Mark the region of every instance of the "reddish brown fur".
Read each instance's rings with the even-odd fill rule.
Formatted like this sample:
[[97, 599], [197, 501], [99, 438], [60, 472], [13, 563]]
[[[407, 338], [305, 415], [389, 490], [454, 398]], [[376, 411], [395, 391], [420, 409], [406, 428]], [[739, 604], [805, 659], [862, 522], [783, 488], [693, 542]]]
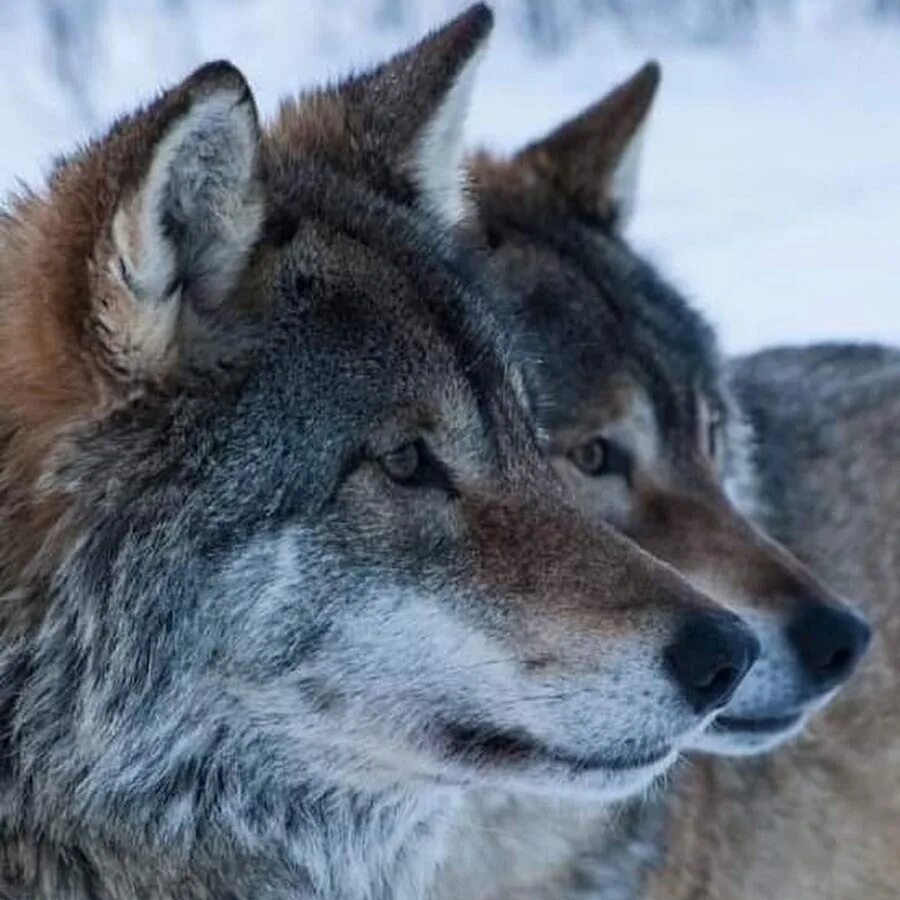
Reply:
[[[550, 508], [542, 508], [524, 498], [504, 499], [493, 497], [481, 503], [464, 502], [463, 508], [472, 545], [477, 550], [478, 574], [490, 591], [530, 606], [521, 620], [528, 624], [529, 632], [521, 642], [533, 658], [566, 659], [569, 666], [577, 655], [571, 635], [583, 635], [584, 664], [587, 670], [596, 666], [596, 646], [589, 638], [599, 634], [604, 640], [634, 632], [636, 628], [666, 609], [676, 613], [679, 601], [684, 609], [715, 605], [705, 597], [683, 588], [673, 571], [669, 579], [647, 553], [634, 556], [634, 564], [625, 566], [621, 560], [624, 545], [610, 535], [606, 544], [599, 546], [579, 519]], [[620, 586], [602, 597], [596, 593], [594, 572], [618, 573]], [[560, 590], [558, 574], [552, 584], [547, 584], [555, 560], [562, 558], [573, 560], [564, 589]], [[509, 549], [511, 540], [530, 552], [510, 557]]]
[[787, 551], [762, 533], [732, 507], [719, 484], [710, 476], [705, 483], [695, 483], [690, 491], [662, 488], [652, 485], [639, 492], [636, 501], [639, 525], [633, 535], [641, 545], [655, 555], [669, 562], [689, 577], [696, 575], [702, 583], [720, 581], [744, 608], [762, 607], [788, 619], [804, 602], [812, 598], [832, 598], [832, 593]]
[[111, 333], [96, 320], [101, 308], [108, 322], [127, 312], [131, 302], [110, 272], [113, 250], [109, 230], [117, 204], [135, 190], [155, 145], [170, 124], [185, 112], [191, 99], [207, 89], [211, 75], [222, 75], [211, 67], [134, 115], [119, 122], [102, 142], [91, 144], [57, 167], [44, 193], [26, 193], [13, 201], [0, 222], [0, 495], [0, 607], [0, 631], [10, 636], [38, 621], [45, 598], [44, 586], [73, 535], [64, 515], [69, 504], [65, 492], [50, 479], [54, 451], [68, 431], [87, 423], [127, 396], [132, 387], [123, 348], [117, 345]]

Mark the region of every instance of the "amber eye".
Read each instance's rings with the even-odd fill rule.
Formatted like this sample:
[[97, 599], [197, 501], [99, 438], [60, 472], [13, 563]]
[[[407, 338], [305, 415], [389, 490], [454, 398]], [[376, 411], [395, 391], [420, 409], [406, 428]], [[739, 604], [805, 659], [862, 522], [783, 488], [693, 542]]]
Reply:
[[609, 467], [610, 451], [609, 443], [603, 437], [596, 437], [574, 448], [569, 454], [572, 461], [581, 471], [590, 476], [597, 477], [606, 473]]
[[571, 462], [589, 477], [620, 476], [631, 486], [635, 466], [633, 458], [629, 450], [618, 443], [599, 436], [597, 436], [570, 450], [568, 455]]
[[384, 472], [394, 482], [405, 487], [432, 489], [439, 490], [452, 499], [459, 495], [450, 472], [447, 468], [433, 453], [423, 439], [419, 439], [398, 446], [377, 459]]
[[394, 449], [380, 457], [379, 461], [386, 474], [393, 480], [399, 483], [409, 483], [415, 479], [421, 464], [421, 456], [419, 448], [416, 442], [408, 442]]

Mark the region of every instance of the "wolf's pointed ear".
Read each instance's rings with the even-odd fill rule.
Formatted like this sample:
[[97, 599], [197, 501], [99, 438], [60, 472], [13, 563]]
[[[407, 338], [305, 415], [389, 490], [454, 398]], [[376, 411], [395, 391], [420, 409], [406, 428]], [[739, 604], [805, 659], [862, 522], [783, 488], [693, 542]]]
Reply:
[[273, 145], [310, 157], [325, 157], [329, 163], [433, 214], [445, 224], [455, 225], [467, 210], [463, 167], [463, 125], [467, 114], [476, 70], [493, 24], [493, 14], [485, 4], [476, 4], [407, 50], [382, 65], [329, 90], [286, 102], [272, 131]]
[[415, 190], [419, 204], [448, 224], [455, 225], [465, 214], [463, 159], [464, 124], [468, 112], [477, 69], [493, 24], [493, 14], [487, 5], [477, 4], [359, 82], [361, 106], [371, 125], [371, 136], [377, 147], [400, 176], [408, 178]]
[[261, 229], [263, 206], [258, 160], [260, 136], [257, 113], [248, 85], [238, 70], [226, 62], [204, 65], [146, 113], [146, 124], [139, 115], [132, 127], [147, 134], [146, 145], [140, 148], [140, 159], [112, 215], [110, 233], [112, 252], [106, 254], [107, 274], [113, 282], [101, 295], [101, 308], [94, 313], [106, 343], [122, 369], [151, 368], [170, 355], [187, 318], [211, 314], [224, 302], [236, 283]]
[[642, 134], [661, 77], [660, 66], [655, 62], [649, 62], [630, 78], [579, 115], [565, 123], [546, 137], [520, 151], [514, 159], [514, 165], [528, 169], [582, 216], [622, 228], [634, 212], [637, 188]]

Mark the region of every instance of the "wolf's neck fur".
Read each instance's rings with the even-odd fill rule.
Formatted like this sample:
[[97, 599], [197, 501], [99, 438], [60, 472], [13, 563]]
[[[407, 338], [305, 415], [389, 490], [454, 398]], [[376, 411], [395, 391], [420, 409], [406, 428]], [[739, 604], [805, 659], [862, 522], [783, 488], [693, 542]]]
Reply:
[[546, 900], [637, 900], [650, 868], [662, 858], [666, 807], [663, 797], [656, 796], [624, 805], [606, 806], [544, 796], [478, 791], [467, 796], [448, 844], [450, 852], [439, 875], [437, 896], [442, 900]]
[[338, 900], [420, 900], [427, 895], [438, 861], [444, 831], [458, 796], [454, 791], [387, 789], [371, 795], [312, 786], [302, 796], [255, 798], [223, 796], [216, 821], [205, 821], [185, 843], [170, 845], [68, 829], [35, 828], [18, 791], [5, 792], [0, 809], [0, 896], [6, 900], [302, 900], [306, 898], [334, 898]]

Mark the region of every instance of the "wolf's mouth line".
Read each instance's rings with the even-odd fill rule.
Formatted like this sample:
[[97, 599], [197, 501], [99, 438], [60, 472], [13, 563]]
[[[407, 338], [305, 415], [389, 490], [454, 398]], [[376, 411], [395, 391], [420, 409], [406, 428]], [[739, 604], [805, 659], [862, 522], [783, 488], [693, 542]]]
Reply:
[[712, 727], [713, 731], [732, 733], [738, 732], [756, 734], [773, 733], [787, 730], [795, 726], [802, 718], [803, 714], [798, 712], [780, 716], [758, 717], [748, 717], [720, 716], [715, 719]]
[[621, 771], [644, 768], [660, 762], [672, 752], [672, 745], [661, 744], [645, 751], [615, 755], [574, 756], [546, 747], [525, 734], [492, 730], [486, 728], [463, 726], [452, 726], [447, 728], [445, 733], [452, 755], [458, 758], [469, 759], [477, 763], [488, 759], [512, 765], [549, 763], [564, 767], [576, 773], [598, 770]]

